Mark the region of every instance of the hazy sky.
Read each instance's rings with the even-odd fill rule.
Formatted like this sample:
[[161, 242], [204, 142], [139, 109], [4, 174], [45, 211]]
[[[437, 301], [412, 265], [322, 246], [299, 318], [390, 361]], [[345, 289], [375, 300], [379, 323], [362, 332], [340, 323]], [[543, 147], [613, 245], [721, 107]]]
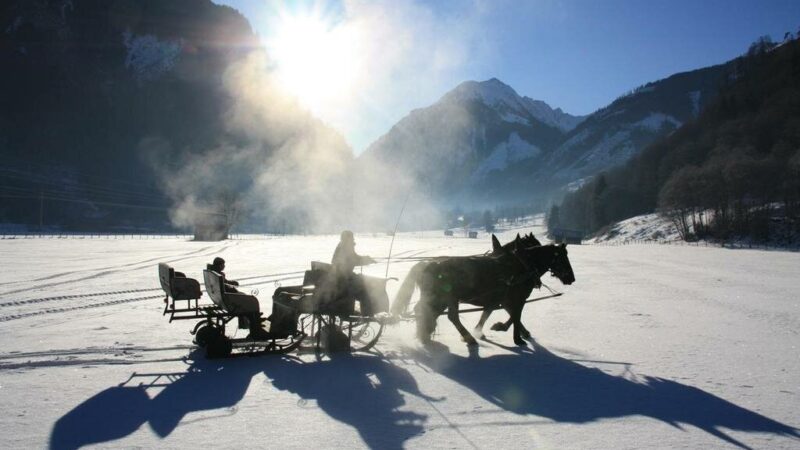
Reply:
[[[284, 79], [317, 116], [340, 131], [358, 154], [411, 110], [429, 105], [462, 81], [497, 77], [524, 95], [538, 99], [572, 114], [589, 114], [634, 87], [679, 72], [724, 62], [744, 52], [750, 43], [763, 34], [780, 41], [786, 31], [797, 32], [800, 27], [800, 0], [680, 0], [658, 1], [613, 0], [441, 0], [425, 2], [419, 0], [375, 2], [358, 0], [318, 1], [214, 0], [234, 7], [244, 14], [270, 50], [277, 71], [284, 67]], [[314, 62], [296, 59], [305, 52], [313, 55]]]

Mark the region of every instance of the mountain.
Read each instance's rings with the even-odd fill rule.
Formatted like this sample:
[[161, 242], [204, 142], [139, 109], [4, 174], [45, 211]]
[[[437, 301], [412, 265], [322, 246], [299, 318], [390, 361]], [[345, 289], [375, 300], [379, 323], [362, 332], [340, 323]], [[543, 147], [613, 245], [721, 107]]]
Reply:
[[514, 89], [495, 78], [482, 82], [470, 81], [462, 83], [431, 106], [413, 111], [367, 149], [359, 159], [368, 162], [380, 161], [393, 167], [425, 185], [431, 195], [449, 202], [474, 202], [490, 205], [523, 201], [543, 201], [562, 190], [582, 183], [585, 178], [625, 162], [655, 140], [667, 135], [694, 118], [715, 96], [730, 72], [730, 65], [718, 65], [669, 77], [638, 88], [588, 116], [573, 116], [539, 101], [519, 95]]
[[673, 133], [654, 142], [626, 163], [597, 177], [566, 197], [550, 214], [551, 225], [594, 232], [617, 221], [658, 210], [671, 219], [683, 238], [756, 241], [769, 241], [775, 244], [796, 244], [800, 232], [800, 143], [800, 41], [788, 36], [782, 44], [775, 44], [765, 37], [757, 40], [746, 54], [728, 63], [734, 76], [719, 91], [715, 99], [702, 110], [699, 116]]
[[518, 95], [511, 87], [494, 78], [483, 82], [470, 81], [462, 83], [431, 106], [413, 111], [369, 147], [359, 158], [360, 164], [368, 169], [380, 164], [394, 168], [442, 197], [453, 198], [481, 183], [489, 176], [504, 171], [510, 166], [522, 161], [536, 159], [554, 150], [568, 132], [581, 122], [582, 118], [567, 114], [542, 102]]
[[731, 72], [731, 64], [722, 64], [671, 76], [665, 79], [649, 83], [634, 90], [594, 113], [568, 133], [563, 142], [544, 159], [542, 166], [551, 176], [549, 181], [556, 184], [567, 184], [624, 163], [654, 141], [673, 132], [682, 125], [696, 118], [706, 105], [713, 100]]

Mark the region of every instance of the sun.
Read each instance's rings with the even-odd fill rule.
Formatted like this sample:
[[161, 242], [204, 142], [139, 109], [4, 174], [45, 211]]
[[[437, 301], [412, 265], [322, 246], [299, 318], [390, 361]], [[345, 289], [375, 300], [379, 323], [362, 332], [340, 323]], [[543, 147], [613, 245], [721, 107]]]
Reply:
[[336, 23], [318, 14], [309, 13], [297, 15], [283, 14], [275, 25], [275, 30], [266, 41], [268, 50], [281, 84], [305, 106], [313, 112], [319, 113], [328, 108], [347, 99], [355, 88], [358, 71], [357, 40], [353, 29]]

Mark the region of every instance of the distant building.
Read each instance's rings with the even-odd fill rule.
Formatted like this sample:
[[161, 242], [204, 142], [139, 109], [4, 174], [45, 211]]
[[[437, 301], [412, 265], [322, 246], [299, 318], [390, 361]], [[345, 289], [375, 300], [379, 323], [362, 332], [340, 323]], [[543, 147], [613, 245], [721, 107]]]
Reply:
[[453, 231], [448, 229], [449, 230], [444, 230], [444, 235], [447, 236], [452, 236], [454, 235]]
[[468, 237], [473, 239], [477, 239], [478, 235], [478, 232], [476, 231], [469, 231], [468, 236]]
[[198, 215], [195, 223], [194, 232], [194, 240], [199, 241], [219, 241], [227, 239], [229, 233], [230, 225], [225, 215], [204, 215]]
[[581, 244], [584, 237], [584, 231], [566, 229], [562, 228], [554, 228], [550, 233], [553, 239], [556, 243], [577, 244]]

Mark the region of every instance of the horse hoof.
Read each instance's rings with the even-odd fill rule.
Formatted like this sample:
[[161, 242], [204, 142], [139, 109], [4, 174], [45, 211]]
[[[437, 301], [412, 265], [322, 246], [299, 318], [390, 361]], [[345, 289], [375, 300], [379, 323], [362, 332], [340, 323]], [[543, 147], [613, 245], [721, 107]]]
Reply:
[[521, 339], [515, 339], [514, 341], [517, 346], [527, 346], [527, 342]]
[[490, 329], [494, 331], [506, 331], [507, 329], [504, 324], [503, 322], [498, 322], [494, 324], [493, 324]]
[[483, 332], [479, 331], [476, 331], [472, 333], [473, 337], [476, 339], [482, 340], [485, 339], [485, 336]]
[[529, 331], [525, 330], [520, 333], [522, 338], [527, 339], [531, 337], [531, 335]]

